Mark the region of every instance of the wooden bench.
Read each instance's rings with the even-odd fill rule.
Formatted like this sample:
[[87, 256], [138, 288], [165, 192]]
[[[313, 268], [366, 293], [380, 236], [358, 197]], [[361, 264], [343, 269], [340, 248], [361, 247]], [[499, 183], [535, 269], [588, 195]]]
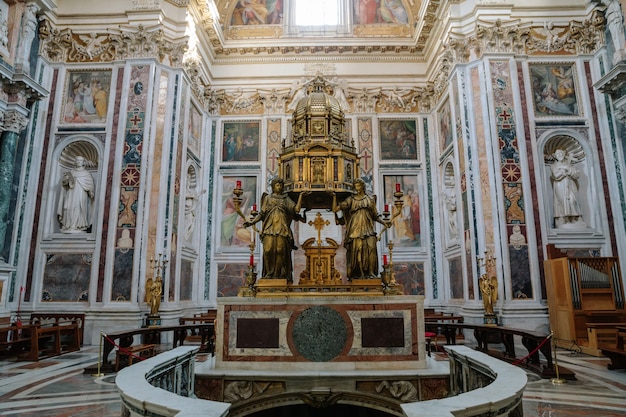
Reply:
[[586, 347], [583, 350], [584, 353], [591, 354], [595, 356], [601, 356], [601, 347], [611, 347], [615, 345], [617, 330], [618, 327], [626, 327], [626, 323], [621, 322], [619, 323], [587, 323], [587, 339], [586, 343], [580, 342], [582, 347]]
[[37, 326], [28, 324], [24, 325], [11, 324], [8, 324], [0, 326], [0, 357], [13, 357], [27, 354], [30, 349], [32, 337], [34, 336], [33, 328]]
[[626, 337], [626, 326], [618, 326], [616, 330], [615, 347], [604, 346], [600, 348], [603, 355], [610, 359], [611, 362], [607, 365], [608, 370], [622, 369], [626, 369], [626, 350], [624, 349]]
[[80, 350], [80, 342], [78, 324], [75, 322], [60, 322], [56, 324], [42, 325], [38, 323], [31, 325], [31, 334], [29, 351], [19, 359], [34, 361], [41, 359], [60, 355], [66, 353]]
[[120, 367], [121, 360], [125, 358], [127, 362], [125, 366], [129, 366], [133, 364], [133, 360], [137, 358], [135, 357], [148, 358], [154, 356], [156, 344], [137, 344], [139, 345], [134, 345], [124, 348], [119, 348], [116, 352], [115, 369], [116, 373]]
[[84, 334], [85, 314], [68, 312], [64, 313], [40, 312], [32, 312], [30, 316], [30, 323], [33, 324], [38, 322], [44, 325], [57, 325], [62, 322], [76, 322], [78, 326], [79, 344], [82, 346], [84, 338]]

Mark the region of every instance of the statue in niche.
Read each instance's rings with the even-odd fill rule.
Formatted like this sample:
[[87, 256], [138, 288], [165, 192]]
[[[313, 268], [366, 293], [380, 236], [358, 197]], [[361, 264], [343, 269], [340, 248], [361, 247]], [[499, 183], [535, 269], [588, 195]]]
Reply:
[[57, 216], [60, 226], [62, 232], [67, 233], [85, 232], [90, 228], [91, 224], [90, 216], [91, 212], [91, 204], [95, 196], [95, 187], [94, 180], [90, 172], [86, 170], [87, 161], [81, 156], [75, 156], [74, 168], [64, 173], [61, 182], [62, 188], [57, 209]]
[[455, 240], [458, 238], [457, 219], [457, 205], [456, 198], [453, 191], [444, 193], [445, 202], [448, 213], [448, 230], [450, 240]]
[[379, 271], [377, 248], [377, 234], [375, 228], [375, 222], [381, 223], [386, 227], [390, 227], [391, 223], [382, 219], [376, 208], [376, 196], [370, 195], [365, 192], [366, 185], [364, 179], [356, 178], [353, 183], [355, 194], [346, 198], [345, 200], [338, 204], [336, 198], [336, 194], [332, 191], [332, 212], [342, 211], [346, 226], [344, 244], [346, 248], [347, 270], [347, 280], [377, 278]]
[[261, 200], [261, 209], [255, 218], [242, 224], [246, 228], [263, 220], [260, 236], [263, 248], [263, 278], [285, 279], [289, 282], [293, 282], [293, 268], [291, 254], [292, 250], [297, 249], [295, 245], [291, 225], [293, 220], [305, 222], [307, 218], [299, 214], [302, 204], [302, 198], [311, 192], [301, 192], [296, 203], [284, 191], [284, 180], [277, 177], [271, 180], [272, 195], [264, 193]]
[[199, 193], [194, 189], [190, 188], [187, 193], [185, 199], [184, 226], [184, 238], [188, 241], [192, 240], [195, 228], [197, 212], [197, 207], [199, 200], [199, 196], [203, 194], [206, 190]]
[[582, 218], [582, 213], [577, 196], [578, 187], [577, 183], [580, 173], [578, 169], [574, 167], [567, 151], [564, 149], [559, 148], [553, 154], [554, 161], [551, 167], [551, 177], [553, 188], [553, 196], [554, 220], [556, 228], [584, 228], [585, 224]]
[[605, 2], [607, 7], [605, 11], [605, 17], [607, 22], [607, 26], [610, 32], [614, 48], [613, 65], [621, 61], [625, 58], [626, 34], [625, 36], [623, 14], [620, 0], [609, 0]]

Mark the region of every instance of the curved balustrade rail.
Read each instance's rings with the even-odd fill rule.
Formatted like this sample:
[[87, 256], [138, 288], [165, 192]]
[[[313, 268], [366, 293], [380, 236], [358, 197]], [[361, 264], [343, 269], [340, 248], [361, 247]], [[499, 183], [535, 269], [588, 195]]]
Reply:
[[[407, 417], [472, 417], [483, 416], [498, 417], [522, 416], [522, 395], [527, 383], [526, 373], [520, 369], [464, 346], [446, 346], [450, 360], [450, 376], [451, 396], [444, 399], [407, 403], [401, 406], [403, 411]], [[156, 356], [122, 370], [116, 377], [116, 383], [122, 402], [122, 415], [136, 417], [149, 415], [156, 417], [222, 417], [228, 414], [231, 404], [193, 398], [194, 386], [194, 357], [198, 348], [183, 346]]]
[[445, 348], [449, 355], [451, 373], [450, 378], [452, 391], [451, 396], [443, 399], [409, 403], [401, 406], [403, 411], [407, 417], [469, 417], [488, 416], [492, 417], [517, 416], [523, 416], [522, 396], [527, 383], [526, 373], [520, 369], [464, 346], [446, 346]]
[[119, 391], [123, 409], [121, 415], [132, 417], [148, 416], [157, 417], [222, 417], [228, 414], [230, 404], [194, 398], [194, 358], [199, 348], [196, 346], [182, 347], [166, 352], [121, 370], [116, 377], [115, 382]]

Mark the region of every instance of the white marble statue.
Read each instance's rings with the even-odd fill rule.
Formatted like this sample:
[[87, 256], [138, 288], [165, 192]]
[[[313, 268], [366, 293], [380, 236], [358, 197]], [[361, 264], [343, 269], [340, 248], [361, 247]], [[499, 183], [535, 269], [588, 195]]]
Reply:
[[621, 8], [621, 4], [619, 0], [609, 0], [605, 2], [607, 7], [605, 11], [605, 17], [607, 22], [607, 26], [610, 32], [613, 45], [615, 50], [613, 58], [613, 64], [618, 63], [626, 58], [626, 37], [624, 27], [624, 23], [623, 12]]
[[86, 161], [84, 157], [80, 156], [75, 156], [75, 167], [63, 174], [61, 183], [62, 187], [57, 209], [57, 216], [60, 226], [62, 232], [67, 233], [83, 232], [87, 230], [91, 224], [90, 216], [91, 212], [91, 204], [95, 195], [95, 187], [94, 180], [90, 172], [86, 170]]
[[572, 165], [572, 161], [565, 149], [558, 149], [553, 153], [554, 161], [551, 167], [551, 177], [553, 188], [553, 201], [555, 228], [584, 228], [585, 224], [582, 219], [582, 213], [577, 195], [578, 188], [577, 181], [580, 175], [579, 170]]

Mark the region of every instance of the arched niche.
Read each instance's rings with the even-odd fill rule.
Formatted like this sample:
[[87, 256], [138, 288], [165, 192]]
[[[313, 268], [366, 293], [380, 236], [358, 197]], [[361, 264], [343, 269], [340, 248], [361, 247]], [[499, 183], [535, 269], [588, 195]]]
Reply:
[[557, 231], [582, 231], [588, 229], [592, 220], [590, 192], [591, 187], [587, 154], [581, 141], [572, 135], [566, 134], [555, 134], [546, 138], [543, 148], [545, 179], [545, 185], [543, 194], [546, 205], [549, 227]]
[[[94, 225], [100, 203], [98, 196], [98, 190], [100, 175], [100, 150], [96, 140], [88, 136], [79, 135], [67, 138], [60, 143], [55, 153], [55, 163], [53, 174], [50, 178], [51, 183], [49, 188], [54, 193], [54, 197], [50, 199], [53, 203], [49, 213], [49, 220], [48, 225], [52, 233], [59, 233], [70, 234], [78, 236], [93, 233]], [[79, 160], [83, 161], [82, 168], [86, 172], [84, 177], [90, 177], [87, 181], [87, 189], [83, 191], [88, 197], [89, 204], [85, 205], [86, 215], [90, 225], [86, 228], [76, 228], [63, 226], [62, 219], [65, 209], [67, 212], [67, 189], [79, 187], [85, 187], [85, 185], [80, 185], [80, 181], [73, 177]]]

